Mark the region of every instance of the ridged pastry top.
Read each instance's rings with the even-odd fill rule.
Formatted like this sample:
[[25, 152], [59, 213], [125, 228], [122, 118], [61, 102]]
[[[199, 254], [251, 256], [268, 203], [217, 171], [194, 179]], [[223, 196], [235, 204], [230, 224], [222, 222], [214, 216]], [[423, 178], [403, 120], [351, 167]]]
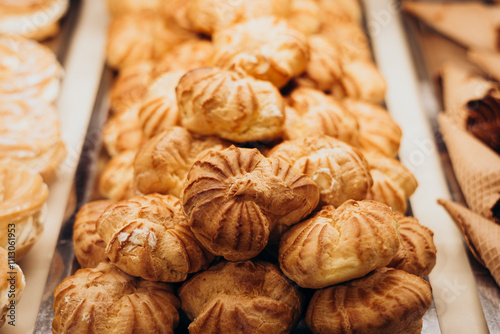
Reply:
[[180, 70], [182, 69], [186, 71], [201, 67], [209, 66], [212, 60], [213, 53], [214, 51], [212, 42], [207, 40], [199, 39], [192, 39], [176, 46], [163, 56], [156, 61], [154, 71], [155, 75], [158, 76], [166, 72]]
[[149, 86], [153, 79], [154, 61], [141, 61], [125, 67], [121, 68], [111, 88], [110, 93], [111, 111], [115, 113], [120, 113], [128, 111], [140, 102], [146, 93]]
[[53, 173], [55, 169], [64, 158], [66, 150], [60, 136], [60, 127], [57, 112], [54, 107], [41, 100], [31, 99], [27, 99], [22, 101], [3, 102], [0, 107], [0, 155], [0, 161], [11, 160], [19, 162], [30, 170], [41, 173], [44, 178], [50, 179], [49, 175]]
[[129, 150], [120, 153], [110, 159], [102, 171], [99, 177], [99, 193], [106, 198], [117, 201], [131, 198], [136, 195], [134, 184], [134, 164], [136, 153], [134, 150]]
[[50, 49], [34, 41], [11, 35], [0, 35], [0, 101], [24, 100], [31, 98], [39, 98], [49, 103], [54, 102], [59, 93], [60, 81], [63, 71], [54, 54]]
[[350, 99], [346, 99], [342, 101], [345, 108], [355, 115], [358, 121], [360, 129], [359, 143], [360, 147], [366, 151], [375, 151], [389, 157], [397, 157], [402, 135], [402, 131], [386, 110], [378, 105], [358, 100]]
[[[16, 264], [10, 262], [7, 250], [0, 247], [0, 328], [4, 325], [6, 319], [5, 317], [8, 311], [7, 307], [9, 307], [11, 301], [18, 303], [21, 298], [25, 284], [25, 277], [20, 267]], [[15, 280], [14, 289], [11, 289], [11, 283], [10, 279], [14, 276]]]
[[220, 151], [212, 151], [202, 159], [195, 162], [188, 175], [181, 197], [184, 210], [189, 220], [189, 225], [199, 241], [214, 254], [223, 256], [228, 260], [235, 261], [251, 259], [261, 252], [267, 244], [271, 233], [279, 235], [285, 228], [302, 220], [316, 208], [319, 199], [318, 188], [312, 180], [283, 161], [276, 159], [267, 159], [256, 149], [244, 149], [233, 147]]
[[423, 277], [427, 276], [431, 272], [435, 265], [436, 261], [436, 247], [433, 240], [434, 233], [428, 228], [419, 223], [417, 219], [413, 217], [406, 217], [400, 212], [396, 212], [396, 216], [398, 220], [400, 228], [400, 239], [401, 243], [398, 251], [391, 262], [388, 266], [397, 269], [403, 270], [411, 274]]
[[375, 269], [388, 265], [397, 252], [400, 245], [399, 236], [399, 226], [395, 216], [389, 207], [381, 203], [367, 200], [361, 201], [348, 200], [336, 209], [331, 206], [326, 206], [311, 218], [292, 227], [282, 236], [279, 251], [279, 260], [280, 266], [285, 275], [304, 288], [322, 288], [363, 276]]
[[396, 211], [405, 212], [407, 207], [406, 203], [408, 199], [415, 191], [418, 186], [418, 183], [414, 175], [400, 162], [393, 158], [389, 158], [381, 154], [374, 152], [364, 152], [364, 156], [368, 162], [373, 181], [373, 185], [370, 189], [367, 198], [382, 202], [390, 206]]
[[143, 141], [143, 134], [138, 114], [139, 110], [137, 105], [123, 112], [116, 114], [109, 118], [103, 129], [103, 141], [107, 151], [110, 156], [115, 156], [124, 151], [134, 151], [139, 149]]
[[222, 150], [230, 145], [216, 137], [204, 137], [191, 134], [185, 129], [181, 127], [171, 127], [148, 141], [142, 146], [137, 155], [134, 165], [134, 182], [137, 189], [144, 194], [154, 193], [171, 194], [179, 198], [188, 172], [195, 161], [201, 159], [210, 150]]
[[39, 174], [29, 171], [20, 164], [9, 161], [2, 161], [0, 164], [0, 222], [5, 225], [5, 231], [7, 231], [7, 223], [18, 219], [28, 217], [37, 211], [41, 210], [48, 196], [48, 188]]
[[156, 135], [162, 131], [176, 125], [180, 125], [180, 118], [176, 96], [176, 88], [181, 78], [186, 72], [180, 71], [167, 72], [156, 78], [149, 86], [146, 93], [140, 103], [138, 115], [142, 130], [144, 139], [148, 139]]
[[170, 24], [157, 12], [142, 11], [129, 13], [113, 18], [108, 31], [107, 52], [107, 61], [110, 66], [117, 69], [136, 63], [140, 61], [157, 59], [175, 46], [189, 39], [194, 38], [194, 36], [184, 31], [180, 31], [175, 27]]
[[243, 142], [276, 139], [282, 135], [284, 120], [284, 103], [279, 91], [270, 83], [231, 71], [214, 68], [200, 68], [189, 72], [182, 77], [177, 88], [177, 99], [182, 125], [189, 130], [202, 135], [216, 135], [222, 138], [236, 142]]
[[283, 87], [290, 79], [301, 74], [306, 68], [309, 56], [309, 49], [306, 36], [293, 28], [284, 20], [273, 17], [262, 17], [237, 24], [217, 32], [212, 36], [215, 50], [214, 59], [214, 65], [224, 68], [241, 70], [259, 79], [269, 81], [279, 88]]
[[98, 219], [108, 206], [115, 202], [114, 201], [104, 200], [89, 202], [80, 208], [75, 218], [73, 229], [73, 243], [75, 255], [82, 269], [83, 268], [95, 268], [99, 263], [107, 261], [108, 259], [105, 253], [105, 249], [106, 245], [96, 231], [96, 223]]
[[54, 292], [54, 308], [55, 314], [52, 324], [52, 333], [59, 334], [71, 332], [80, 333], [108, 333], [112, 334], [127, 333], [158, 333], [173, 334], [179, 320], [177, 308], [181, 306], [174, 294], [174, 290], [170, 284], [149, 281], [127, 275], [110, 263], [102, 263], [95, 268], [78, 270], [75, 274], [64, 279], [56, 288]]
[[110, 205], [100, 217], [96, 225], [98, 233], [106, 244], [106, 253], [111, 262], [128, 274], [154, 281], [177, 282], [184, 281], [189, 273], [196, 272], [207, 267], [214, 257], [201, 247], [188, 226], [179, 201], [176, 197], [169, 195], [151, 194], [137, 197]]
[[305, 319], [306, 324], [314, 334], [339, 333], [351, 334], [359, 333], [419, 334], [422, 330], [422, 318], [431, 305], [432, 299], [431, 286], [423, 279], [400, 270], [382, 268], [374, 271], [365, 277], [342, 284], [320, 290], [315, 293], [308, 307]]
[[[371, 50], [366, 34], [365, 30], [360, 23], [348, 19], [346, 20], [339, 20], [326, 15], [322, 19], [321, 31], [318, 33], [338, 47], [344, 60], [358, 60], [371, 61], [372, 57]], [[322, 11], [325, 15], [328, 11]]]
[[466, 122], [466, 126], [467, 130], [496, 152], [500, 154], [500, 90], [492, 90], [481, 99], [471, 101], [467, 103], [468, 115]]
[[243, 262], [222, 262], [195, 276], [185, 283], [178, 291], [182, 306], [188, 317], [193, 320], [189, 327], [189, 333], [202, 333], [206, 334], [219, 333], [235, 334], [240, 333], [256, 333], [260, 334], [275, 333], [290, 333], [299, 319], [302, 305], [302, 299], [300, 294], [275, 266], [269, 263], [258, 261], [247, 261]]
[[190, 0], [187, 11], [187, 16], [194, 30], [210, 35], [213, 34], [215, 31], [226, 28], [236, 23], [248, 20], [256, 17], [265, 16], [275, 16], [282, 17], [287, 13], [289, 0], [261, 0], [243, 1], [221, 0]]
[[328, 135], [355, 146], [359, 145], [359, 126], [357, 118], [332, 97], [325, 94], [323, 92], [308, 88], [298, 88], [293, 91], [287, 101], [293, 109], [288, 109], [285, 127], [285, 135], [287, 139], [294, 139], [322, 135]]
[[353, 147], [332, 137], [326, 136], [318, 136], [286, 141], [274, 147], [268, 154], [269, 157], [282, 159], [313, 179], [317, 184], [320, 190], [321, 197], [320, 204], [338, 206], [349, 199], [361, 200], [366, 198], [368, 192], [372, 185], [372, 180], [367, 162], [359, 151]]
[[356, 59], [356, 60], [345, 62], [342, 67], [343, 71], [342, 76], [342, 85], [343, 91], [337, 90], [333, 91], [338, 98], [348, 97], [378, 104], [380, 104], [384, 102], [387, 86], [385, 80], [373, 62], [361, 59]]

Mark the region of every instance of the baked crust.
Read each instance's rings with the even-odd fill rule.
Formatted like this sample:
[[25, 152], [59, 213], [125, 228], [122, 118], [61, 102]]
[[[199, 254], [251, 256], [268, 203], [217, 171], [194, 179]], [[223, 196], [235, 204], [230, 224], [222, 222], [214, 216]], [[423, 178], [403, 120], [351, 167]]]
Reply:
[[106, 245], [96, 231], [96, 223], [101, 214], [105, 211], [108, 206], [114, 203], [114, 201], [106, 200], [102, 200], [98, 201], [90, 202], [80, 208], [75, 218], [73, 229], [73, 244], [75, 256], [80, 264], [81, 268], [95, 268], [99, 263], [108, 261], [105, 251]]
[[97, 231], [106, 244], [106, 253], [111, 262], [128, 274], [153, 281], [178, 282], [184, 281], [189, 273], [193, 273], [206, 268], [213, 258], [199, 243], [189, 228], [178, 199], [171, 195], [151, 194], [137, 197], [110, 205], [100, 217], [96, 225]]
[[211, 151], [203, 159], [196, 161], [188, 174], [181, 197], [182, 204], [192, 230], [199, 241], [215, 255], [220, 255], [228, 260], [235, 261], [250, 259], [259, 254], [267, 244], [270, 237], [279, 236], [285, 228], [299, 222], [312, 212], [317, 206], [319, 198], [318, 188], [312, 180], [283, 161], [276, 159], [267, 159], [256, 149], [242, 149], [233, 146], [221, 151]]
[[52, 333], [66, 333], [70, 331], [81, 333], [108, 333], [112, 334], [127, 333], [158, 333], [173, 334], [179, 320], [178, 309], [180, 305], [179, 300], [175, 297], [173, 287], [165, 283], [149, 281], [127, 275], [111, 263], [100, 263], [96, 268], [80, 269], [75, 274], [64, 279], [56, 288], [54, 292], [54, 307], [55, 314], [52, 324]]
[[340, 103], [332, 97], [314, 89], [306, 88], [299, 88], [294, 90], [288, 98], [288, 102], [293, 109], [286, 109], [285, 135], [286, 139], [293, 139], [324, 135], [336, 138], [349, 144], [355, 146], [359, 145], [360, 130], [357, 118]]
[[366, 200], [360, 201], [348, 200], [336, 209], [331, 206], [326, 206], [309, 219], [294, 226], [285, 232], [281, 239], [279, 251], [279, 263], [284, 274], [302, 287], [318, 289], [364, 276], [371, 271], [389, 264], [398, 250], [400, 244], [399, 235], [399, 225], [395, 215], [388, 206], [378, 202]]
[[274, 17], [262, 17], [243, 22], [218, 31], [212, 36], [215, 50], [214, 59], [214, 64], [219, 67], [246, 72], [258, 79], [270, 81], [277, 87], [281, 88], [291, 79], [305, 71], [309, 57], [309, 49], [306, 36], [289, 25], [285, 20]]
[[431, 288], [428, 282], [417, 276], [409, 274], [404, 271], [386, 268], [376, 270], [362, 278], [320, 290], [315, 293], [306, 312], [305, 322], [314, 334], [349, 333], [380, 333], [403, 334], [419, 334], [422, 330], [422, 318], [431, 305], [432, 299]]
[[388, 266], [397, 269], [403, 270], [411, 274], [423, 277], [427, 276], [431, 272], [435, 265], [436, 261], [436, 248], [432, 238], [434, 234], [430, 229], [419, 223], [417, 219], [413, 217], [409, 217], [400, 212], [395, 212], [400, 226], [400, 239], [401, 243], [398, 251]]
[[99, 192], [106, 198], [114, 201], [118, 201], [132, 198], [136, 193], [134, 186], [134, 164], [136, 153], [135, 151], [124, 151], [110, 159], [99, 176]]
[[214, 68], [200, 68], [189, 72], [181, 78], [177, 87], [177, 99], [182, 125], [189, 130], [202, 135], [216, 135], [222, 138], [236, 142], [243, 142], [275, 139], [281, 137], [284, 123], [284, 103], [278, 89], [268, 82], [256, 79], [236, 72]]
[[204, 137], [192, 134], [182, 127], [173, 127], [166, 130], [145, 143], [141, 148], [137, 154], [134, 165], [134, 183], [137, 190], [144, 194], [156, 193], [169, 194], [179, 197], [188, 172], [195, 161], [201, 159], [210, 150], [221, 150], [229, 146], [229, 144], [215, 137]]
[[300, 294], [275, 266], [269, 263], [258, 261], [247, 261], [243, 262], [222, 262], [195, 276], [181, 286], [178, 292], [181, 300], [183, 310], [192, 321], [189, 327], [190, 333], [290, 333], [297, 323], [301, 313], [302, 299]]
[[109, 118], [103, 129], [103, 134], [102, 132], [104, 146], [109, 155], [113, 157], [125, 151], [137, 151], [143, 142], [143, 135], [138, 114], [139, 111], [137, 105], [123, 112], [116, 114]]
[[295, 168], [300, 172], [305, 174], [312, 178], [317, 184], [320, 190], [320, 204], [338, 206], [349, 199], [361, 200], [366, 198], [367, 194], [373, 183], [369, 170], [368, 164], [362, 154], [355, 148], [332, 137], [326, 136], [318, 136], [286, 141], [276, 146], [268, 153], [268, 157], [277, 158], [284, 160]]

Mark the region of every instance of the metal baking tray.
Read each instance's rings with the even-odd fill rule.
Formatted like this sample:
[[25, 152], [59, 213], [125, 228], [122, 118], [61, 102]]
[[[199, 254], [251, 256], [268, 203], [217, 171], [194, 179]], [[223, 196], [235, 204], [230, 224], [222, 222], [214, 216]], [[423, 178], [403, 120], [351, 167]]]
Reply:
[[[414, 36], [408, 33], [413, 28], [403, 25], [398, 1], [394, 0], [363, 0], [367, 30], [370, 36], [377, 64], [388, 81], [387, 108], [403, 130], [404, 135], [400, 157], [404, 164], [414, 172], [420, 184], [419, 188], [410, 203], [413, 214], [423, 223], [434, 230], [438, 249], [438, 264], [429, 278], [433, 288], [433, 305], [424, 318], [423, 333], [488, 333], [486, 322], [477, 291], [476, 284], [463, 241], [453, 223], [442, 209], [435, 202], [437, 197], [452, 198], [446, 177], [449, 171], [444, 171], [440, 156], [443, 145], [436, 141], [435, 123], [420, 103], [419, 89], [422, 84], [414, 69], [414, 60], [407, 43], [409, 39], [412, 46], [417, 45]], [[55, 235], [54, 252], [50, 254], [51, 264], [47, 275], [34, 329], [22, 332], [51, 333], [53, 290], [61, 280], [75, 272], [79, 267], [74, 257], [72, 241], [72, 228], [76, 211], [92, 197], [98, 162], [102, 148], [101, 133], [109, 107], [108, 93], [113, 79], [113, 73], [105, 67], [103, 41], [106, 31], [107, 19], [103, 2], [86, 0], [82, 8], [79, 20], [83, 35], [86, 29], [91, 31], [95, 38], [100, 32], [101, 40], [92, 42], [97, 44], [94, 57], [100, 62], [94, 65], [93, 72], [82, 73], [83, 77], [92, 75], [94, 88], [87, 95], [92, 97], [86, 104], [86, 114], [91, 118], [89, 122], [84, 122], [85, 136], [79, 144], [80, 150], [74, 150], [78, 163], [71, 182], [73, 189], [58, 199], [66, 206], [66, 216], [60, 218], [60, 228]], [[175, 333], [187, 333], [187, 319], [181, 315], [181, 322]], [[302, 321], [294, 333], [309, 333]], [[414, 164], [415, 152], [424, 154], [421, 162]], [[420, 69], [425, 69], [422, 64], [417, 64]]]

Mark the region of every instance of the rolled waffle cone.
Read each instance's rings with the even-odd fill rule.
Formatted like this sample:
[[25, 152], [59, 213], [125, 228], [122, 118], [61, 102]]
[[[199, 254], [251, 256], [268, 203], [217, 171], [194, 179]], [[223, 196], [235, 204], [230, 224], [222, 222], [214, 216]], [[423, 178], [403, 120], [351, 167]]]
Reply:
[[470, 68], [465, 67], [453, 62], [445, 62], [441, 68], [441, 72], [443, 89], [443, 95], [445, 110], [445, 114], [460, 128], [465, 129], [468, 115], [467, 102], [474, 100], [482, 99], [490, 90], [496, 88], [495, 84], [471, 72]]
[[465, 131], [460, 129], [452, 123], [448, 116], [442, 114], [438, 116], [440, 128], [443, 135], [453, 167], [456, 176], [469, 207], [475, 212], [489, 219], [495, 219], [500, 223], [500, 156], [480, 141]]
[[463, 206], [448, 200], [439, 199], [438, 203], [444, 207], [460, 228], [475, 258], [488, 269], [498, 285], [500, 286], [500, 225], [473, 212]]
[[472, 62], [476, 64], [489, 76], [490, 76], [497, 81], [500, 81], [500, 53], [482, 50], [470, 50], [467, 54], [468, 59]]
[[456, 41], [462, 45], [468, 48], [484, 49], [494, 51], [500, 49], [498, 41], [498, 26], [500, 26], [500, 6], [496, 5], [490, 5], [474, 2], [465, 2], [443, 3], [424, 1], [405, 1], [403, 4], [403, 9], [418, 18], [437, 31]]

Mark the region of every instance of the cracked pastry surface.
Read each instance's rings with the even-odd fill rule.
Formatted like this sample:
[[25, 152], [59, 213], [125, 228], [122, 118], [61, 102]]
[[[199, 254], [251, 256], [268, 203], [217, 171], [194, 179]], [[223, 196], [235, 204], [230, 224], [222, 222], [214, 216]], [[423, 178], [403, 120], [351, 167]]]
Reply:
[[106, 208], [114, 202], [110, 200], [102, 200], [90, 202], [81, 207], [76, 216], [73, 227], [73, 245], [75, 256], [80, 264], [81, 268], [92, 268], [97, 267], [99, 263], [108, 261], [105, 251], [105, 247], [106, 245], [96, 231], [96, 223], [101, 214], [106, 210]]
[[40, 175], [27, 169], [20, 164], [10, 161], [2, 161], [0, 164], [0, 223], [2, 227], [0, 231], [0, 247], [8, 248], [9, 244], [9, 232], [13, 232], [15, 236], [15, 244], [16, 248], [15, 255], [16, 261], [21, 260], [31, 248], [39, 239], [44, 229], [45, 220], [46, 202], [49, 193], [48, 188]]
[[99, 177], [99, 193], [106, 198], [116, 201], [129, 199], [136, 195], [134, 184], [134, 164], [136, 153], [136, 151], [125, 151], [111, 158], [104, 168]]
[[390, 263], [400, 246], [399, 233], [399, 225], [395, 215], [387, 205], [369, 200], [358, 201], [348, 200], [336, 209], [332, 206], [325, 206], [317, 213], [307, 220], [295, 225], [285, 232], [280, 241], [279, 254], [280, 267], [285, 275], [302, 287], [318, 289], [343, 282], [363, 276], [375, 269], [386, 266]]
[[195, 162], [188, 174], [181, 197], [184, 210], [188, 218], [190, 227], [200, 242], [211, 252], [232, 261], [251, 259], [261, 252], [267, 244], [270, 237], [281, 234], [284, 229], [302, 220], [316, 208], [319, 199], [318, 188], [312, 180], [282, 160], [265, 158], [257, 149], [242, 149], [233, 146], [221, 151], [212, 151], [202, 159]]
[[193, 322], [189, 325], [189, 333], [195, 333], [290, 333], [300, 317], [302, 302], [302, 297], [292, 284], [287, 280], [275, 265], [260, 261], [246, 261], [244, 262], [222, 262], [195, 276], [181, 286], [178, 293], [182, 304], [182, 308]]
[[278, 88], [283, 87], [289, 80], [305, 71], [309, 57], [309, 49], [306, 36], [290, 26], [285, 20], [272, 17], [261, 17], [237, 24], [218, 31], [212, 36], [215, 50], [213, 63], [217, 66], [224, 68], [242, 71], [258, 79], [270, 81]]
[[332, 137], [322, 136], [302, 138], [285, 141], [277, 145], [268, 153], [268, 157], [281, 159], [295, 167], [298, 171], [307, 175], [315, 181], [320, 191], [320, 204], [338, 206], [349, 199], [361, 200], [365, 199], [373, 183], [368, 164], [360, 151], [353, 147]]
[[403, 270], [411, 274], [422, 277], [427, 276], [432, 270], [436, 263], [436, 247], [433, 240], [434, 233], [428, 228], [420, 223], [416, 218], [407, 216], [400, 212], [396, 212], [396, 216], [398, 220], [400, 228], [400, 239], [401, 243], [398, 251], [387, 267]]
[[33, 98], [38, 98], [43, 100], [48, 103], [53, 103], [59, 94], [60, 86], [60, 80], [63, 73], [63, 69], [57, 60], [55, 55], [49, 48], [29, 39], [11, 35], [1, 35], [0, 40], [0, 100], [4, 101], [23, 100]]
[[327, 95], [320, 91], [313, 89], [303, 87], [294, 90], [290, 95], [288, 99], [288, 103], [292, 108], [286, 110], [285, 133], [285, 137], [290, 140], [321, 135], [328, 135], [355, 146], [359, 145], [359, 140], [360, 132], [357, 118], [332, 97]]
[[178, 282], [184, 281], [189, 273], [193, 273], [206, 268], [213, 258], [200, 244], [190, 230], [178, 199], [171, 195], [150, 194], [143, 196], [137, 196], [129, 200], [117, 202], [109, 206], [104, 213], [100, 216], [96, 225], [97, 231], [106, 244], [105, 251], [111, 262], [128, 274], [153, 281]]
[[54, 292], [54, 307], [55, 314], [52, 324], [52, 333], [65, 333], [72, 331], [83, 333], [157, 333], [172, 334], [179, 321], [178, 309], [180, 305], [179, 301], [175, 296], [173, 287], [166, 283], [148, 281], [127, 275], [111, 263], [101, 263], [95, 268], [80, 269], [75, 274], [64, 279], [56, 288]]
[[189, 130], [202, 135], [216, 135], [222, 138], [236, 142], [243, 142], [275, 139], [281, 137], [285, 120], [284, 111], [284, 102], [278, 89], [270, 83], [231, 71], [214, 68], [200, 68], [189, 72], [181, 78], [177, 87], [177, 99], [182, 125]]
[[50, 182], [55, 176], [57, 169], [64, 159], [66, 155], [66, 147], [61, 138], [60, 131], [60, 124], [58, 118], [57, 112], [54, 107], [41, 100], [31, 98], [20, 101], [15, 101], [3, 102], [0, 107], [0, 161], [12, 160], [21, 164], [31, 171], [36, 172], [41, 174], [45, 182]]
[[315, 293], [308, 307], [305, 318], [306, 324], [314, 334], [339, 333], [376, 333], [417, 334], [422, 332], [422, 318], [431, 305], [432, 299], [431, 286], [424, 279], [401, 270], [382, 268], [376, 270], [362, 278], [320, 290]]
[[173, 127], [168, 129], [146, 142], [141, 148], [137, 154], [134, 164], [134, 183], [136, 188], [143, 194], [155, 193], [170, 194], [179, 197], [188, 172], [195, 161], [200, 159], [207, 154], [208, 150], [222, 150], [230, 145], [216, 137], [205, 137], [192, 134], [182, 127]]

